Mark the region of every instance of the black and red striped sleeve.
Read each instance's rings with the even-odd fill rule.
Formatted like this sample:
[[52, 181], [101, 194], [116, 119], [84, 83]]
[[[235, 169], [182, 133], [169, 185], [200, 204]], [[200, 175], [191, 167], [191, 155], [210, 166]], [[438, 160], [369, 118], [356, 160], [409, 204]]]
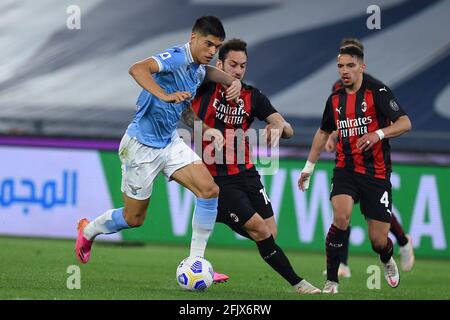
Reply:
[[336, 130], [337, 130], [336, 124], [334, 120], [333, 108], [331, 100], [331, 95], [327, 100], [326, 104], [325, 109], [323, 113], [320, 129], [327, 132], [332, 132]]
[[375, 100], [377, 101], [376, 106], [381, 113], [389, 119], [394, 122], [401, 116], [406, 115], [406, 113], [397, 100], [394, 95], [392, 91], [386, 86], [376, 88], [378, 89], [374, 90], [375, 94]]
[[273, 106], [268, 98], [258, 89], [254, 88], [252, 93], [253, 95], [252, 99], [254, 103], [253, 110], [253, 115], [257, 117], [259, 120], [263, 121], [269, 116], [272, 114], [277, 112], [277, 111]]

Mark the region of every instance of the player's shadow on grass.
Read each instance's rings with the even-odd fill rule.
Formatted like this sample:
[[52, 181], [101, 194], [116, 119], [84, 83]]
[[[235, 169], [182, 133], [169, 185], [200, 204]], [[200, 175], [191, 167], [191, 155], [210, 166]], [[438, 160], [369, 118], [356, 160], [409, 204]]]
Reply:
[[145, 247], [147, 244], [145, 242], [137, 241], [115, 242], [105, 241], [97, 241], [96, 244], [96, 246], [107, 247]]

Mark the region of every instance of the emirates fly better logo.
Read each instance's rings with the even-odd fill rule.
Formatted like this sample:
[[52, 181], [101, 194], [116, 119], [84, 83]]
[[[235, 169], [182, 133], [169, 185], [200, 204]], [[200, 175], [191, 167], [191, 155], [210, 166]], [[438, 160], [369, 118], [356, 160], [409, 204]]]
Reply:
[[[244, 121], [244, 117], [249, 118], [249, 114], [245, 111], [244, 106], [244, 102], [242, 98], [239, 98], [237, 101], [236, 106], [230, 106], [226, 104], [221, 103], [221, 101], [216, 98], [213, 103], [213, 106], [216, 110], [216, 118], [221, 121], [227, 124], [237, 125], [241, 125]], [[223, 91], [222, 94], [223, 96]]]
[[340, 132], [342, 137], [346, 137], [359, 136], [368, 133], [368, 129], [367, 126], [373, 121], [371, 115], [366, 117], [360, 117], [353, 119], [347, 118], [344, 120], [337, 120], [336, 126]]

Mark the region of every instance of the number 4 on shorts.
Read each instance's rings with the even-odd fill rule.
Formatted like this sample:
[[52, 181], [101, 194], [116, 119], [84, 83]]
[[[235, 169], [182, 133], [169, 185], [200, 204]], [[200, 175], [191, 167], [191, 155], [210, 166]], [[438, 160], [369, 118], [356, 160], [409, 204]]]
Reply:
[[380, 200], [380, 203], [384, 204], [387, 209], [389, 205], [389, 203], [388, 193], [389, 192], [385, 191], [382, 196]]

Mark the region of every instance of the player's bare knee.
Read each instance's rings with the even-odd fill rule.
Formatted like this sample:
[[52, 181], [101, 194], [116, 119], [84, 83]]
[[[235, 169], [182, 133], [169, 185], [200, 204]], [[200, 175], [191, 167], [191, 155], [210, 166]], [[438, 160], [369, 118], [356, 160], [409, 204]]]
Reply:
[[348, 216], [344, 215], [335, 215], [333, 220], [333, 224], [338, 228], [342, 230], [346, 230], [348, 228], [349, 222], [350, 220]]
[[275, 239], [276, 239], [277, 233], [277, 229], [276, 225], [274, 225], [270, 224], [265, 221], [264, 221], [270, 233], [273, 237]]
[[277, 229], [276, 228], [272, 230], [271, 229], [271, 233], [274, 239], [276, 239], [277, 233]]
[[220, 190], [216, 183], [211, 183], [200, 190], [200, 194], [199, 197], [205, 199], [216, 198], [219, 196], [219, 192]]
[[383, 250], [386, 246], [386, 239], [376, 238], [372, 238], [370, 239], [371, 241], [372, 248], [375, 252], [379, 252]]
[[254, 241], [261, 241], [266, 239], [270, 237], [271, 233], [269, 229], [266, 225], [266, 224], [262, 222], [257, 224], [252, 225], [250, 229], [247, 229], [247, 231], [251, 236]]
[[218, 185], [214, 183], [211, 188], [211, 198], [217, 198], [219, 195], [220, 189]]

